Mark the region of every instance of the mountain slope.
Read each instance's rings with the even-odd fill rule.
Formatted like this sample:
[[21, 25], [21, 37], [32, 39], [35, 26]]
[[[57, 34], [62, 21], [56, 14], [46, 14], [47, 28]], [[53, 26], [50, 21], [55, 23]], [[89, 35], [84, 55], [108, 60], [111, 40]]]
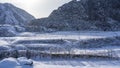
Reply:
[[96, 30], [109, 31], [113, 31], [120, 30], [120, 18], [119, 20], [120, 16], [120, 0], [82, 0], [78, 1], [76, 0], [72, 0], [74, 1], [70, 1], [70, 2], [65, 4], [52, 12], [49, 17], [35, 20], [33, 20], [29, 25], [37, 26], [35, 27], [34, 27], [33, 31], [42, 30], [50, 30], [48, 29], [57, 30], [81, 30], [79, 31], [88, 30]]
[[16, 34], [16, 32], [24, 31], [25, 30], [24, 27], [28, 22], [36, 18], [34, 18], [34, 17], [25, 11], [12, 5], [13, 4], [5, 3], [0, 3], [0, 36], [12, 36]]

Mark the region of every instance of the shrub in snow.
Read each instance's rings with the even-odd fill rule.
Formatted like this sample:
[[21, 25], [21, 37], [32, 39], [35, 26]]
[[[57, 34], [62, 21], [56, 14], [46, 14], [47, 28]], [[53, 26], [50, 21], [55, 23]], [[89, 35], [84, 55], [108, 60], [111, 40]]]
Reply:
[[9, 46], [3, 45], [4, 46], [0, 45], [0, 51], [3, 50], [10, 50], [11, 48]]
[[0, 26], [0, 35], [1, 37], [10, 36], [15, 36], [16, 35], [16, 31], [14, 27], [12, 26]]
[[16, 50], [26, 50], [28, 48], [23, 45], [16, 45], [12, 47]]
[[10, 56], [9, 55], [9, 50], [11, 50], [11, 47], [7, 46], [8, 44], [6, 41], [0, 40], [0, 59], [3, 58]]
[[33, 63], [33, 61], [29, 59], [28, 59], [25, 57], [21, 57], [17, 59], [20, 64], [23, 65], [32, 65]]
[[21, 27], [18, 25], [17, 25], [13, 28], [15, 28], [17, 32], [21, 32], [25, 31], [25, 28]]
[[120, 41], [119, 37], [114, 37], [110, 38], [106, 38], [96, 39], [82, 40], [75, 43], [75, 47], [76, 46], [80, 48], [95, 48], [109, 46], [119, 46], [120, 44], [119, 40]]

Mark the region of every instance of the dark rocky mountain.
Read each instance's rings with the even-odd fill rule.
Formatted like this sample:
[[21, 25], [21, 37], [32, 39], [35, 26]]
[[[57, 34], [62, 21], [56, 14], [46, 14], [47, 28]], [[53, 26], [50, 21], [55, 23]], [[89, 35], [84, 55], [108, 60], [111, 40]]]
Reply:
[[94, 30], [107, 31], [116, 31], [120, 30], [120, 0], [78, 0], [80, 1], [76, 0], [73, 0], [68, 3], [67, 3], [60, 7], [56, 10], [53, 11], [49, 16], [50, 17], [39, 19], [33, 20], [27, 25], [31, 27], [28, 27], [28, 29], [30, 28], [34, 28], [30, 30], [28, 31], [42, 31], [59, 30], [81, 30], [79, 31], [88, 30], [92, 30], [90, 31]]
[[5, 3], [0, 3], [0, 36], [13, 36], [18, 32], [24, 31], [25, 30], [24, 25], [25, 25], [30, 21], [36, 18], [34, 18], [34, 17], [25, 11], [12, 5], [13, 4]]

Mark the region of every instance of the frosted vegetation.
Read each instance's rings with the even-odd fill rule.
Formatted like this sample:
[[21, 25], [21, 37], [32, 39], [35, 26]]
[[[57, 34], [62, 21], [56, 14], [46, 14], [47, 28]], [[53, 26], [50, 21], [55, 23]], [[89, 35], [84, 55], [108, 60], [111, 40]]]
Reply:
[[[39, 59], [44, 58], [67, 58], [73, 59], [71, 58], [77, 58], [86, 57], [86, 56], [90, 58], [96, 57], [101, 58], [109, 58], [118, 59], [120, 55], [119, 56], [120, 48], [119, 50], [120, 40], [120, 35], [119, 31], [113, 32], [101, 32], [97, 31], [91, 32], [81, 32], [77, 31], [73, 33], [73, 31], [64, 32], [60, 32], [44, 33], [22, 33], [15, 37], [1, 37], [0, 39], [1, 44], [0, 45], [0, 57], [1, 59], [9, 57], [16, 57], [14, 58], [25, 56], [23, 57], [32, 58], [38, 57]], [[27, 35], [26, 37], [24, 36]]]
[[[0, 40], [0, 57], [1, 59], [0, 64], [0, 68], [57, 68], [68, 68], [66, 67], [73, 68], [107, 68], [105, 67], [114, 68], [119, 68], [120, 66], [119, 62], [120, 63], [119, 59], [120, 55], [120, 33], [119, 31], [113, 32], [103, 32], [95, 31], [91, 32], [81, 31], [82, 32], [76, 31], [66, 31], [64, 32], [60, 31], [62, 32], [43, 33], [28, 33], [30, 32], [22, 33], [20, 34], [15, 37], [1, 37]], [[11, 57], [12, 58], [9, 58], [7, 57]]]
[[118, 0], [73, 0], [65, 4], [52, 12], [47, 18], [35, 19], [34, 17], [23, 10], [16, 7], [12, 5], [7, 3], [3, 4], [0, 3], [0, 68], [107, 68], [105, 67], [114, 68], [119, 68], [120, 66], [120, 27], [119, 29], [120, 23], [120, 10], [119, 5], [120, 7], [120, 1]]

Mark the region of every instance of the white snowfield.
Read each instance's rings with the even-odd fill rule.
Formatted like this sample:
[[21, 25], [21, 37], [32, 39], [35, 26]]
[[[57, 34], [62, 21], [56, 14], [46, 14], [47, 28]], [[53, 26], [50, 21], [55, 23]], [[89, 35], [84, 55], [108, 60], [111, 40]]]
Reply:
[[[60, 41], [60, 39], [63, 40], [69, 44], [73, 44], [69, 41], [66, 40], [86, 40], [90, 39], [107, 38], [111, 38], [116, 36], [120, 37], [120, 31], [109, 32], [99, 31], [79, 31], [63, 31], [61, 32], [45, 33], [33, 33], [25, 32], [27, 33], [22, 33], [15, 37], [1, 37], [0, 40], [1, 45], [4, 44], [5, 44], [5, 46], [8, 44], [13, 44], [17, 45], [14, 47], [18, 50], [23, 50], [27, 48], [23, 46], [25, 46], [29, 45], [29, 47], [33, 47], [32, 46], [39, 48], [37, 47], [52, 47], [56, 46], [57, 47], [61, 45], [61, 47], [64, 47], [64, 45], [58, 44], [60, 42], [54, 43], [53, 43], [54, 41], [52, 40], [56, 40]], [[120, 68], [120, 61], [119, 59], [115, 60], [111, 59], [90, 58], [82, 59], [83, 58], [75, 59], [43, 59], [35, 58], [34, 60], [29, 60], [25, 58], [17, 58], [19, 59], [11, 58], [7, 58], [0, 61], [0, 68]], [[84, 54], [84, 52], [85, 50], [85, 54], [96, 54], [101, 55], [99, 54], [104, 54], [108, 55], [108, 50], [112, 50], [115, 54], [114, 55], [118, 57], [120, 57], [120, 47], [119, 45], [117, 46], [107, 46], [103, 48], [95, 48], [85, 49], [87, 50], [81, 49], [73, 48], [73, 51], [75, 51], [74, 55], [75, 54]], [[31, 63], [33, 61], [33, 65], [24, 65], [24, 63]], [[29, 42], [32, 41], [31, 43]], [[21, 43], [24, 42], [26, 43]], [[4, 47], [6, 48], [8, 47]]]
[[0, 45], [8, 45], [8, 43], [6, 41], [0, 40]]
[[[34, 40], [47, 39], [68, 39], [81, 40], [88, 39], [101, 38], [112, 37], [116, 36], [120, 36], [120, 31], [110, 32], [96, 31], [86, 31], [88, 32], [82, 31], [63, 31], [65, 32], [62, 31], [60, 32], [47, 33], [43, 34], [45, 33], [41, 34], [34, 34], [36, 35], [33, 34], [32, 36], [31, 33], [30, 33], [29, 32], [27, 36], [29, 37], [24, 37], [25, 36], [22, 34], [20, 35], [23, 36], [22, 38], [17, 37], [18, 41], [19, 39], [22, 40]], [[29, 35], [29, 34], [30, 34], [30, 37]]]
[[28, 64], [31, 64], [33, 61], [24, 57], [21, 57], [17, 59], [15, 58], [13, 58], [9, 57], [11, 58], [6, 58], [0, 61], [0, 68], [33, 68]]
[[104, 61], [96, 60], [49, 60], [45, 61], [38, 61], [36, 62], [35, 60], [33, 68], [119, 68], [120, 66], [120, 65], [119, 61], [114, 61], [108, 60]]
[[52, 39], [61, 39], [76, 40], [84, 40], [89, 39], [104, 38], [118, 36], [120, 36], [120, 31], [113, 31], [115, 32], [109, 31], [105, 31], [107, 32], [101, 31], [59, 31], [59, 32], [45, 33], [32, 33], [28, 32], [22, 33], [15, 37], [1, 37], [0, 39], [2, 39], [6, 40], [11, 43], [11, 44], [21, 40], [46, 40], [49, 39], [47, 40]]
[[108, 31], [107, 32], [101, 31], [60, 31], [62, 32], [58, 31], [60, 32], [45, 33], [34, 33], [26, 32], [22, 33], [15, 37], [0, 37], [0, 40], [2, 40], [2, 39], [7, 41], [10, 42], [8, 41], [12, 42], [10, 40], [14, 41], [13, 40], [15, 41], [13, 42], [17, 41], [22, 40], [34, 40], [49, 39], [66, 39], [81, 40], [87, 39], [100, 38], [104, 38], [109, 37], [120, 36], [120, 31], [116, 31], [112, 32]]
[[[95, 59], [90, 59], [92, 60], [88, 59], [90, 60], [86, 59], [77, 59], [71, 60], [73, 59], [62, 60], [64, 59], [56, 60], [57, 59], [52, 60], [48, 59], [49, 60], [30, 60], [29, 58], [29, 60], [23, 57], [21, 57], [17, 59], [13, 58], [7, 58], [1, 61], [0, 62], [0, 68], [119, 68], [120, 66], [120, 61], [115, 60], [111, 60], [107, 59], [109, 60], [105, 60], [97, 59], [99, 60]], [[31, 64], [32, 61], [33, 63], [32, 65], [28, 65], [26, 64]]]

